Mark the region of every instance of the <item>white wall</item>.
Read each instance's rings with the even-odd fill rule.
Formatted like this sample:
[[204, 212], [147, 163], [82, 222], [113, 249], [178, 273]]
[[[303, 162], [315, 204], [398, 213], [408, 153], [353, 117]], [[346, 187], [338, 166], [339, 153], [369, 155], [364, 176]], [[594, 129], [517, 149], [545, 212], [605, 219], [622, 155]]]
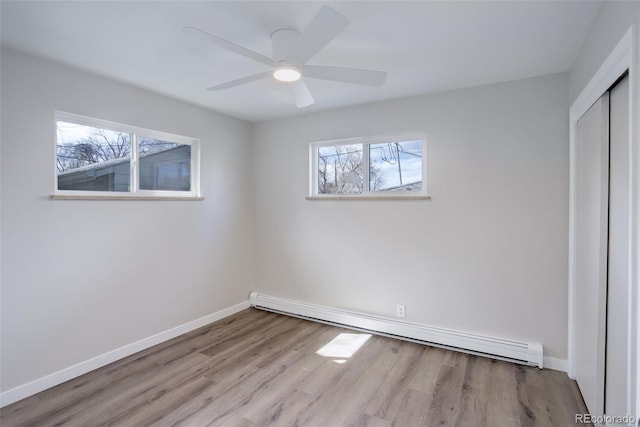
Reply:
[[[252, 188], [250, 124], [136, 88], [3, 48], [1, 57], [2, 117], [2, 209], [1, 378], [4, 391], [100, 354], [217, 311], [247, 299], [251, 284]], [[202, 143], [202, 190], [204, 202], [94, 201], [52, 201], [54, 156], [54, 109], [199, 138]]]
[[[255, 289], [261, 293], [357, 311], [393, 317], [397, 303], [406, 304], [407, 320], [508, 338], [531, 340], [544, 343], [546, 355], [566, 360], [567, 349], [568, 116], [568, 75], [560, 74], [323, 112], [259, 124], [254, 128], [254, 150], [256, 193]], [[425, 131], [428, 145], [428, 191], [432, 201], [307, 201], [309, 143], [314, 141], [409, 131]]]

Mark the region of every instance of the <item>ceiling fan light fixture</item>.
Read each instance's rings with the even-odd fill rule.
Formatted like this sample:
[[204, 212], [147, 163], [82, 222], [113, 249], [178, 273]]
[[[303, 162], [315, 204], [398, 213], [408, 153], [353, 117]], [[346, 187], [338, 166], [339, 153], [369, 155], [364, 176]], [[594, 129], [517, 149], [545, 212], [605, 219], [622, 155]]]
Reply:
[[279, 67], [275, 69], [273, 73], [273, 77], [277, 80], [283, 82], [293, 82], [298, 81], [301, 77], [301, 73], [297, 68], [289, 66], [282, 66], [284, 67]]

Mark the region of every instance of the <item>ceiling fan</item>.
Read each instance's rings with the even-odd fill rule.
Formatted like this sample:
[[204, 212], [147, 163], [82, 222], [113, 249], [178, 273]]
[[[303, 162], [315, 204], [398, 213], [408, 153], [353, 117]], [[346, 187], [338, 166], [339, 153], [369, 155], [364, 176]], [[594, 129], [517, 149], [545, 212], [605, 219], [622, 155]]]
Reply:
[[315, 102], [307, 86], [302, 78], [312, 78], [342, 82], [375, 87], [380, 87], [385, 81], [387, 76], [386, 72], [372, 70], [329, 66], [307, 65], [308, 61], [337, 36], [350, 23], [343, 15], [330, 7], [322, 6], [304, 32], [300, 33], [293, 29], [282, 28], [275, 31], [271, 34], [273, 54], [273, 59], [265, 56], [198, 28], [191, 26], [184, 27], [183, 31], [203, 39], [220, 47], [271, 67], [273, 70], [263, 72], [209, 87], [207, 90], [215, 91], [229, 88], [272, 76], [279, 81], [287, 83], [298, 108], [307, 107]]

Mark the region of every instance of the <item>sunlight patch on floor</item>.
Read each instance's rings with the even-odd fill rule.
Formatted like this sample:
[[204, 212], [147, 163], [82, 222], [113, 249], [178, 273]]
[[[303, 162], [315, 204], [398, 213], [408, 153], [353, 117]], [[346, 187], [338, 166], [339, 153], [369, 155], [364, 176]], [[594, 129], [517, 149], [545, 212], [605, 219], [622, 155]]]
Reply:
[[316, 354], [325, 357], [337, 359], [333, 362], [340, 364], [344, 364], [348, 358], [352, 357], [368, 340], [372, 336], [369, 334], [341, 333], [332, 340], [317, 351]]

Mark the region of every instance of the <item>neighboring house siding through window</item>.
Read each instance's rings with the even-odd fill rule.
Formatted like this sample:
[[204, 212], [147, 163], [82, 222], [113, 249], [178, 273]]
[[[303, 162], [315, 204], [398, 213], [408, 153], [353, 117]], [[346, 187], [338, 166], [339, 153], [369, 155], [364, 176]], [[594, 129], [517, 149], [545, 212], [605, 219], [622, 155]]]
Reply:
[[[183, 145], [170, 149], [140, 156], [139, 188], [145, 190], [190, 191], [190, 165], [191, 147]], [[58, 174], [58, 190], [108, 191], [125, 192], [129, 190], [130, 172], [130, 164], [128, 160], [117, 159], [110, 164], [100, 163], [74, 169]]]

